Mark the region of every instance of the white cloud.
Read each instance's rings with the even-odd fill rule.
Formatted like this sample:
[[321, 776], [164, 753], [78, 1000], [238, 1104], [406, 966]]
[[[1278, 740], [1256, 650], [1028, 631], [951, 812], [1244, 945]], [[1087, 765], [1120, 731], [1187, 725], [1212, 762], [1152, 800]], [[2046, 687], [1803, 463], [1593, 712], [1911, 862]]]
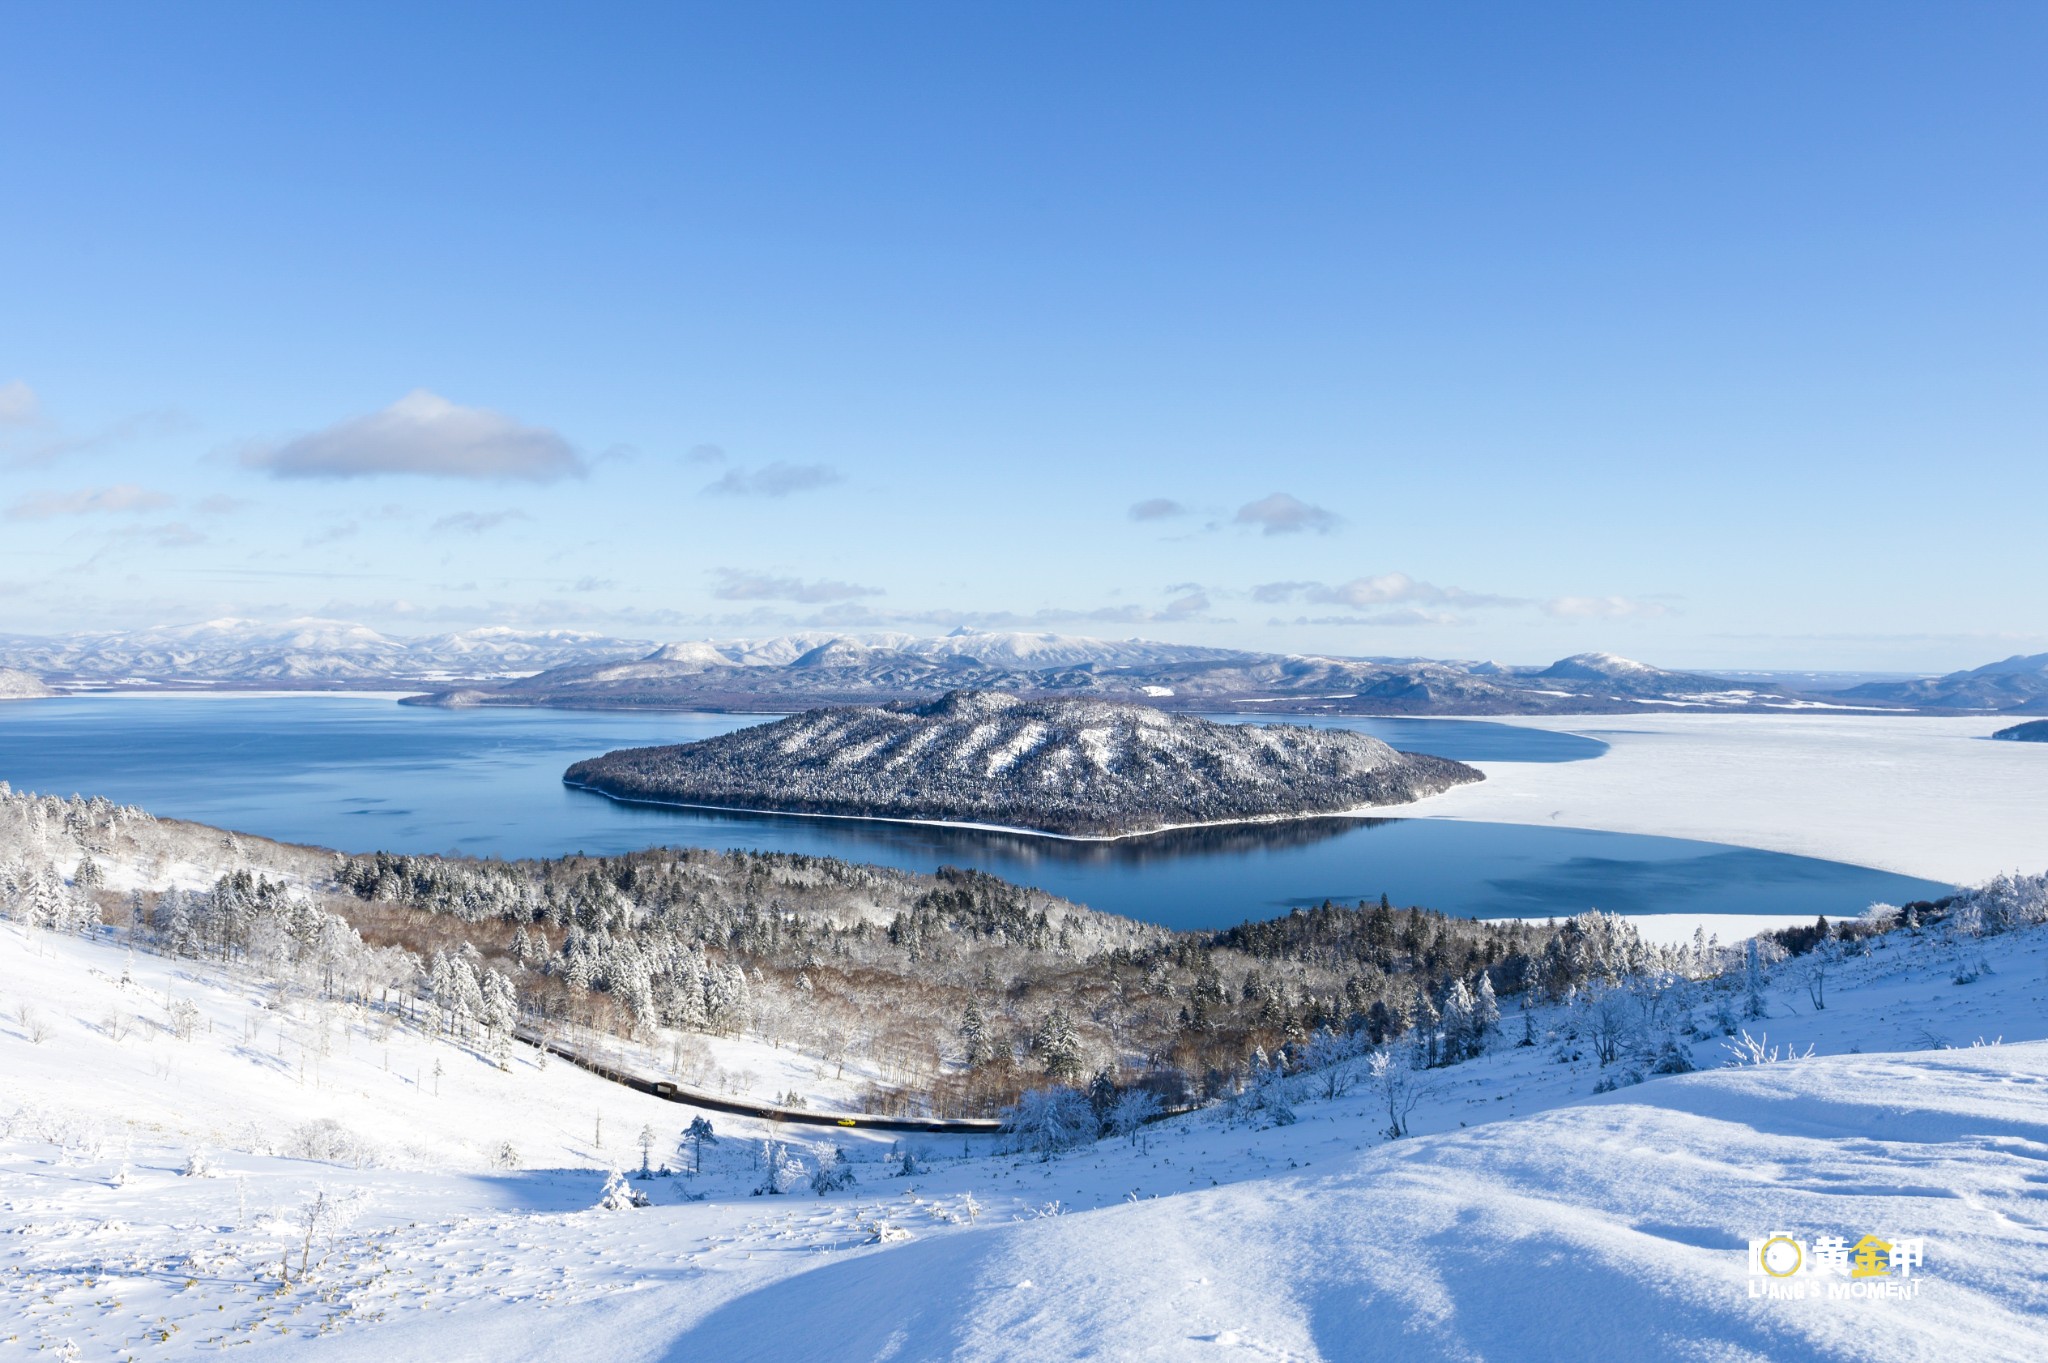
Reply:
[[1427, 610], [1415, 607], [1404, 608], [1361, 615], [1343, 616], [1297, 617], [1292, 620], [1276, 618], [1268, 621], [1269, 625], [1282, 626], [1436, 627], [1462, 626], [1472, 622], [1451, 612]]
[[0, 385], [0, 426], [29, 424], [37, 420], [40, 414], [39, 400], [33, 389], [24, 380], [14, 379]]
[[1259, 527], [1262, 534], [1269, 536], [1310, 531], [1320, 534], [1329, 533], [1342, 523], [1341, 518], [1327, 509], [1310, 504], [1284, 492], [1276, 492], [1268, 496], [1240, 507], [1233, 517], [1233, 524]]
[[1180, 517], [1188, 514], [1188, 508], [1176, 501], [1166, 498], [1151, 498], [1133, 504], [1128, 510], [1129, 519], [1140, 522]]
[[776, 461], [753, 471], [740, 468], [733, 468], [704, 489], [706, 493], [717, 495], [749, 495], [777, 498], [842, 482], [842, 476], [829, 465], [819, 464], [799, 465]]
[[792, 577], [776, 576], [727, 568], [717, 570], [720, 581], [711, 594], [717, 599], [736, 601], [762, 601], [777, 600], [811, 604], [851, 600], [857, 598], [883, 595], [882, 589], [831, 580], [806, 581]]
[[1543, 602], [1542, 609], [1553, 617], [1571, 619], [1605, 619], [1656, 618], [1673, 614], [1671, 607], [1658, 602], [1633, 599], [1619, 596], [1563, 596]]
[[1356, 578], [1334, 585], [1311, 581], [1284, 581], [1256, 585], [1252, 592], [1255, 601], [1278, 602], [1297, 600], [1359, 609], [1401, 603], [1412, 603], [1474, 607], [1507, 607], [1533, 604], [1527, 599], [1471, 592], [1457, 587], [1443, 587], [1396, 572]]
[[378, 412], [344, 421], [323, 431], [245, 453], [242, 462], [285, 478], [351, 478], [394, 473], [470, 479], [546, 482], [585, 474], [585, 465], [564, 437], [549, 429], [523, 425], [500, 413], [457, 405], [421, 388]]
[[172, 500], [169, 495], [130, 484], [119, 484], [110, 487], [34, 495], [17, 500], [5, 513], [8, 520], [34, 521], [63, 516], [145, 511], [168, 506]]

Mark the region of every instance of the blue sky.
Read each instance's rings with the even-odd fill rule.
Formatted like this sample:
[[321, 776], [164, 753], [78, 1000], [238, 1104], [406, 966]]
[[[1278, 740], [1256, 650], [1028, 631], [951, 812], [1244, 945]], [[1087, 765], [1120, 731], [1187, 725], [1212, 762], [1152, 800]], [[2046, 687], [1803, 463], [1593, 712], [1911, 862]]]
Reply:
[[169, 6], [12, 3], [0, 18], [0, 630], [30, 632], [320, 613], [410, 634], [498, 622], [672, 638], [845, 628], [1023, 627], [1345, 653], [1541, 660], [1598, 647], [1669, 665], [1942, 669], [2048, 647], [2041, 509], [2048, 499], [2048, 10], [2036, 5], [1289, 5]]

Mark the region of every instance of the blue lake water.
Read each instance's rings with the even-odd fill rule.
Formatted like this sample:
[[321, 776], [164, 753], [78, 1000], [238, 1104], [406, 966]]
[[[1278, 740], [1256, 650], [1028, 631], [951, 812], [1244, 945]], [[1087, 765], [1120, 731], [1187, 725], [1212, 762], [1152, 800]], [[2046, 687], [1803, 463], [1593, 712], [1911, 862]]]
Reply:
[[[1483, 917], [1564, 915], [1593, 907], [1620, 912], [1853, 914], [1872, 901], [1932, 897], [1951, 887], [1861, 867], [1689, 840], [1556, 828], [1424, 819], [1323, 819], [1222, 830], [1194, 830], [1114, 843], [1083, 843], [875, 822], [740, 815], [622, 805], [559, 783], [570, 761], [620, 747], [685, 742], [761, 721], [742, 715], [410, 708], [380, 697], [322, 696], [93, 696], [0, 705], [0, 777], [20, 789], [101, 795], [157, 812], [288, 841], [340, 848], [509, 857], [618, 852], [665, 844], [801, 852], [927, 871], [941, 865], [971, 866], [1107, 910], [1179, 927], [1220, 926], [1322, 902], [1379, 897]], [[1400, 748], [1467, 760], [1533, 762], [1597, 760], [1605, 745], [1577, 736], [1479, 720], [1312, 720], [1373, 733]]]

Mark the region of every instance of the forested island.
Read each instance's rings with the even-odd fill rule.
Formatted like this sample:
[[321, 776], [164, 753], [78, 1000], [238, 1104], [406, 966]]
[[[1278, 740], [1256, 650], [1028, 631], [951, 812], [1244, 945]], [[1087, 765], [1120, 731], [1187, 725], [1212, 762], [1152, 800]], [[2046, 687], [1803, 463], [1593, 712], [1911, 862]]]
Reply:
[[567, 784], [627, 800], [792, 813], [978, 823], [1067, 836], [1120, 837], [1193, 824], [1257, 821], [1404, 804], [1483, 777], [1475, 768], [1437, 757], [1401, 753], [1367, 734], [1296, 726], [1224, 724], [1135, 705], [1088, 699], [1026, 699], [998, 691], [955, 691], [931, 702], [826, 708], [689, 744], [622, 750], [576, 763], [563, 776]]
[[2048, 720], [2037, 720], [2021, 723], [1995, 732], [1992, 737], [1999, 740], [2048, 743]]

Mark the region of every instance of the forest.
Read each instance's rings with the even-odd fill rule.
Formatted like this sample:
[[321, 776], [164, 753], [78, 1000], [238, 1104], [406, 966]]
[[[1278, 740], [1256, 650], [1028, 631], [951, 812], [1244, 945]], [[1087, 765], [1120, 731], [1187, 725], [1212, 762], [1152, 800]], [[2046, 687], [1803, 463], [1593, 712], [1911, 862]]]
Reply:
[[[1735, 952], [1701, 937], [1677, 949], [1648, 944], [1626, 920], [1592, 911], [1567, 920], [1483, 922], [1391, 902], [1322, 905], [1217, 931], [1176, 931], [1105, 914], [979, 872], [944, 868], [931, 876], [802, 855], [664, 848], [617, 856], [508, 861], [380, 854], [358, 857], [281, 847], [98, 802], [19, 795], [0, 787], [0, 901], [9, 915], [58, 931], [106, 925], [157, 951], [248, 965], [311, 993], [386, 1011], [487, 1053], [504, 1054], [518, 1031], [585, 1031], [638, 1043], [683, 1082], [707, 1083], [701, 1036], [744, 1036], [870, 1076], [859, 1107], [883, 1115], [991, 1116], [1048, 1087], [1088, 1091], [1104, 1110], [1120, 1095], [1143, 1090], [1169, 1110], [1232, 1096], [1339, 1050], [1398, 1047], [1417, 1069], [1451, 1064], [1512, 1033], [1521, 1002], [1594, 1001], [1724, 976], [1734, 984], [1791, 957], [1810, 973], [1875, 929], [1871, 918], [1780, 933]], [[1950, 919], [1978, 934], [2040, 919], [2048, 888], [2012, 879], [1945, 901], [1891, 911], [1915, 926]], [[109, 867], [183, 868], [194, 878], [225, 864], [211, 879], [180, 888], [116, 887]], [[1660, 1005], [1639, 1002], [1630, 1044], [1644, 1066], [1660, 1054]], [[1589, 1011], [1588, 1044], [1601, 1047], [1598, 1008]]]

